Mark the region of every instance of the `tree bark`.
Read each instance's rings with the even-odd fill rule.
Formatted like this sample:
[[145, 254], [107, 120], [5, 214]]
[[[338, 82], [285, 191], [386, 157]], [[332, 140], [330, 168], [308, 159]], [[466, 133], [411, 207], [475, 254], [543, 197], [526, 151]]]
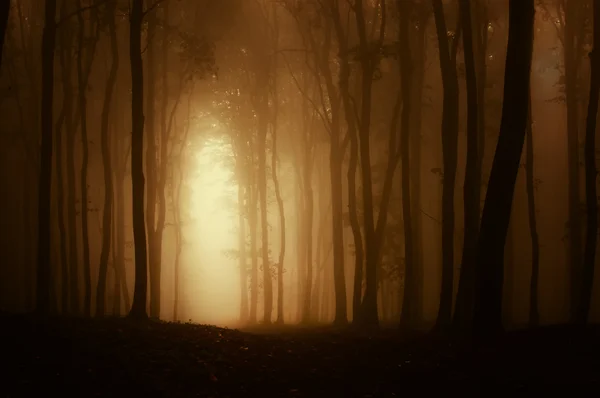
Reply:
[[477, 284], [473, 323], [473, 330], [479, 337], [496, 333], [502, 330], [502, 289], [504, 266], [504, 249], [512, 205], [515, 184], [520, 162], [526, 131], [529, 105], [530, 75], [533, 47], [535, 5], [533, 0], [509, 0], [509, 32], [505, 72], [509, 79], [505, 79], [501, 126], [484, 206], [477, 250]]

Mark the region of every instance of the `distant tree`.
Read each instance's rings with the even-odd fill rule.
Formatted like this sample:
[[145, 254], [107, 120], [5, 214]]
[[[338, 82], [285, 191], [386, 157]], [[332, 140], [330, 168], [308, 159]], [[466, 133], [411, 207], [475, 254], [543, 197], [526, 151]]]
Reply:
[[535, 5], [533, 0], [509, 0], [509, 32], [505, 73], [511, 79], [505, 79], [501, 126], [484, 205], [477, 251], [477, 281], [473, 325], [473, 331], [478, 335], [494, 334], [502, 329], [502, 287], [504, 267], [504, 249], [512, 205], [514, 189], [527, 127], [529, 103], [530, 75], [533, 49]]

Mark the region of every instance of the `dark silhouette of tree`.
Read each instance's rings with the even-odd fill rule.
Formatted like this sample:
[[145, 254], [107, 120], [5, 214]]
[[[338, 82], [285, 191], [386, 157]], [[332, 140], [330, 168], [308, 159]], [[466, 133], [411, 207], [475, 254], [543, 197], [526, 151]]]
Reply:
[[586, 219], [586, 231], [582, 273], [581, 289], [579, 293], [580, 297], [575, 316], [576, 323], [585, 324], [588, 320], [592, 299], [592, 295], [598, 234], [598, 212], [596, 152], [596, 132], [600, 87], [600, 5], [597, 1], [593, 1], [593, 48], [589, 55], [591, 74], [585, 136], [584, 158], [585, 162], [585, 189], [587, 214]]
[[479, 151], [478, 139], [479, 135], [479, 117], [478, 90], [474, 52], [471, 7], [469, 0], [459, 0], [460, 20], [462, 26], [467, 92], [467, 147], [465, 179], [463, 188], [464, 196], [464, 234], [462, 260], [454, 320], [459, 326], [463, 326], [472, 310], [473, 281], [475, 262], [475, 255], [479, 223], [479, 207], [481, 177], [478, 173]]
[[533, 327], [539, 325], [539, 302], [538, 298], [539, 294], [539, 272], [540, 252], [535, 201], [535, 190], [534, 157], [533, 134], [532, 101], [530, 93], [529, 102], [529, 107], [526, 143], [526, 183], [528, 211], [528, 220], [531, 243], [532, 257], [531, 256], [532, 266], [532, 270], [530, 282], [529, 315], [529, 325]]
[[8, 24], [10, 12], [11, 2], [9, 1], [4, 1], [0, 6], [0, 65], [2, 65], [2, 61], [4, 49], [4, 46], [6, 31]]
[[436, 327], [443, 330], [450, 326], [452, 311], [453, 282], [454, 264], [454, 233], [455, 223], [454, 202], [457, 161], [458, 129], [459, 110], [458, 101], [459, 92], [456, 62], [456, 51], [459, 35], [462, 29], [455, 30], [451, 48], [448, 38], [446, 21], [442, 0], [432, 0], [438, 42], [440, 65], [442, 75], [443, 93], [443, 107], [441, 133], [442, 137], [443, 165], [442, 221], [442, 282], [439, 308]]
[[512, 205], [514, 189], [527, 127], [529, 100], [530, 73], [533, 48], [535, 6], [533, 0], [509, 0], [509, 29], [505, 73], [510, 79], [505, 79], [501, 127], [491, 172], [483, 211], [477, 251], [477, 283], [473, 322], [473, 329], [476, 334], [481, 336], [495, 333], [502, 330], [502, 287], [504, 267], [504, 249]]
[[105, 311], [105, 301], [106, 281], [111, 242], [113, 201], [114, 194], [113, 185], [113, 173], [111, 161], [109, 129], [110, 111], [112, 104], [114, 90], [117, 79], [117, 75], [119, 66], [119, 58], [117, 36], [115, 20], [116, 6], [116, 2], [111, 0], [107, 4], [106, 11], [106, 17], [110, 38], [110, 47], [112, 60], [108, 78], [106, 82], [104, 98], [101, 117], [101, 147], [104, 177], [104, 203], [102, 221], [102, 244], [98, 279], [96, 293], [96, 316], [103, 316]]
[[50, 307], [51, 266], [50, 259], [51, 250], [50, 243], [50, 215], [52, 168], [53, 122], [54, 67], [54, 59], [56, 35], [56, 0], [46, 0], [43, 34], [42, 39], [42, 96], [41, 119], [41, 146], [40, 171], [38, 183], [38, 243], [36, 289], [36, 311], [43, 315], [48, 314]]
[[132, 307], [129, 314], [131, 318], [142, 319], [147, 318], [146, 305], [147, 297], [147, 281], [148, 271], [146, 244], [146, 230], [144, 215], [144, 173], [143, 160], [144, 138], [143, 86], [143, 74], [141, 32], [144, 13], [143, 8], [143, 0], [132, 0], [130, 16], [130, 54], [132, 86], [132, 131], [131, 154], [132, 192], [133, 223], [135, 262], [135, 283]]

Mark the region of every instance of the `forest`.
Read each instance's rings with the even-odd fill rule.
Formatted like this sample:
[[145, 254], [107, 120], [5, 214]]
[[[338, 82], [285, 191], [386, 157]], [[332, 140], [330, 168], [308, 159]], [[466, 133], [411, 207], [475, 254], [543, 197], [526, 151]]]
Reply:
[[[501, 346], [512, 352], [532, 345], [519, 333], [551, 327], [536, 344], [537, 353], [566, 333], [596, 330], [600, 317], [600, 273], [598, 267], [597, 118], [600, 86], [600, 0], [2, 0], [0, 6], [0, 187], [0, 318], [19, 325], [1, 340], [20, 339], [46, 329], [38, 345], [57, 334], [76, 341], [97, 338], [140, 340], [158, 350], [160, 336], [228, 342], [250, 351], [259, 346], [261, 361], [275, 353], [260, 349], [281, 336], [319, 341], [314, 352], [337, 352], [329, 342], [344, 341], [360, 350], [353, 363], [377, 360], [400, 334], [413, 337], [442, 356], [448, 336], [461, 340], [510, 338]], [[381, 336], [381, 347], [346, 341]], [[281, 380], [276, 384], [295, 397], [303, 390]], [[299, 362], [317, 355], [297, 346]], [[204, 362], [213, 385], [222, 376]], [[395, 378], [389, 369], [372, 377]]]

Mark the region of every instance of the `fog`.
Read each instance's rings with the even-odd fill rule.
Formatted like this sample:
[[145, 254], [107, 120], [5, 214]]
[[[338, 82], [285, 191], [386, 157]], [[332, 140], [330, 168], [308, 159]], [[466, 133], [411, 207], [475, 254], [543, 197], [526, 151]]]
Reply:
[[[145, 315], [163, 320], [236, 326], [260, 323], [400, 324], [414, 328], [445, 327], [488, 304], [485, 287], [499, 287], [501, 322], [507, 328], [600, 319], [600, 262], [585, 239], [594, 230], [589, 195], [589, 116], [592, 33], [591, 0], [543, 0], [536, 3], [529, 95], [516, 95], [530, 104], [531, 141], [514, 115], [528, 108], [505, 100], [511, 88], [527, 90], [508, 70], [509, 13], [508, 0], [472, 0], [465, 11], [453, 0], [356, 1], [318, 0], [157, 0], [12, 0], [6, 20], [0, 79], [0, 222], [0, 311], [12, 312], [43, 311], [54, 314], [85, 316]], [[501, 135], [522, 151], [515, 182], [490, 191], [493, 164], [499, 179], [512, 180], [510, 167], [502, 167]], [[506, 232], [501, 212], [488, 192], [512, 192]], [[489, 235], [505, 252], [493, 258]], [[502, 275], [486, 279], [490, 269]], [[470, 13], [470, 26], [461, 22]]]

